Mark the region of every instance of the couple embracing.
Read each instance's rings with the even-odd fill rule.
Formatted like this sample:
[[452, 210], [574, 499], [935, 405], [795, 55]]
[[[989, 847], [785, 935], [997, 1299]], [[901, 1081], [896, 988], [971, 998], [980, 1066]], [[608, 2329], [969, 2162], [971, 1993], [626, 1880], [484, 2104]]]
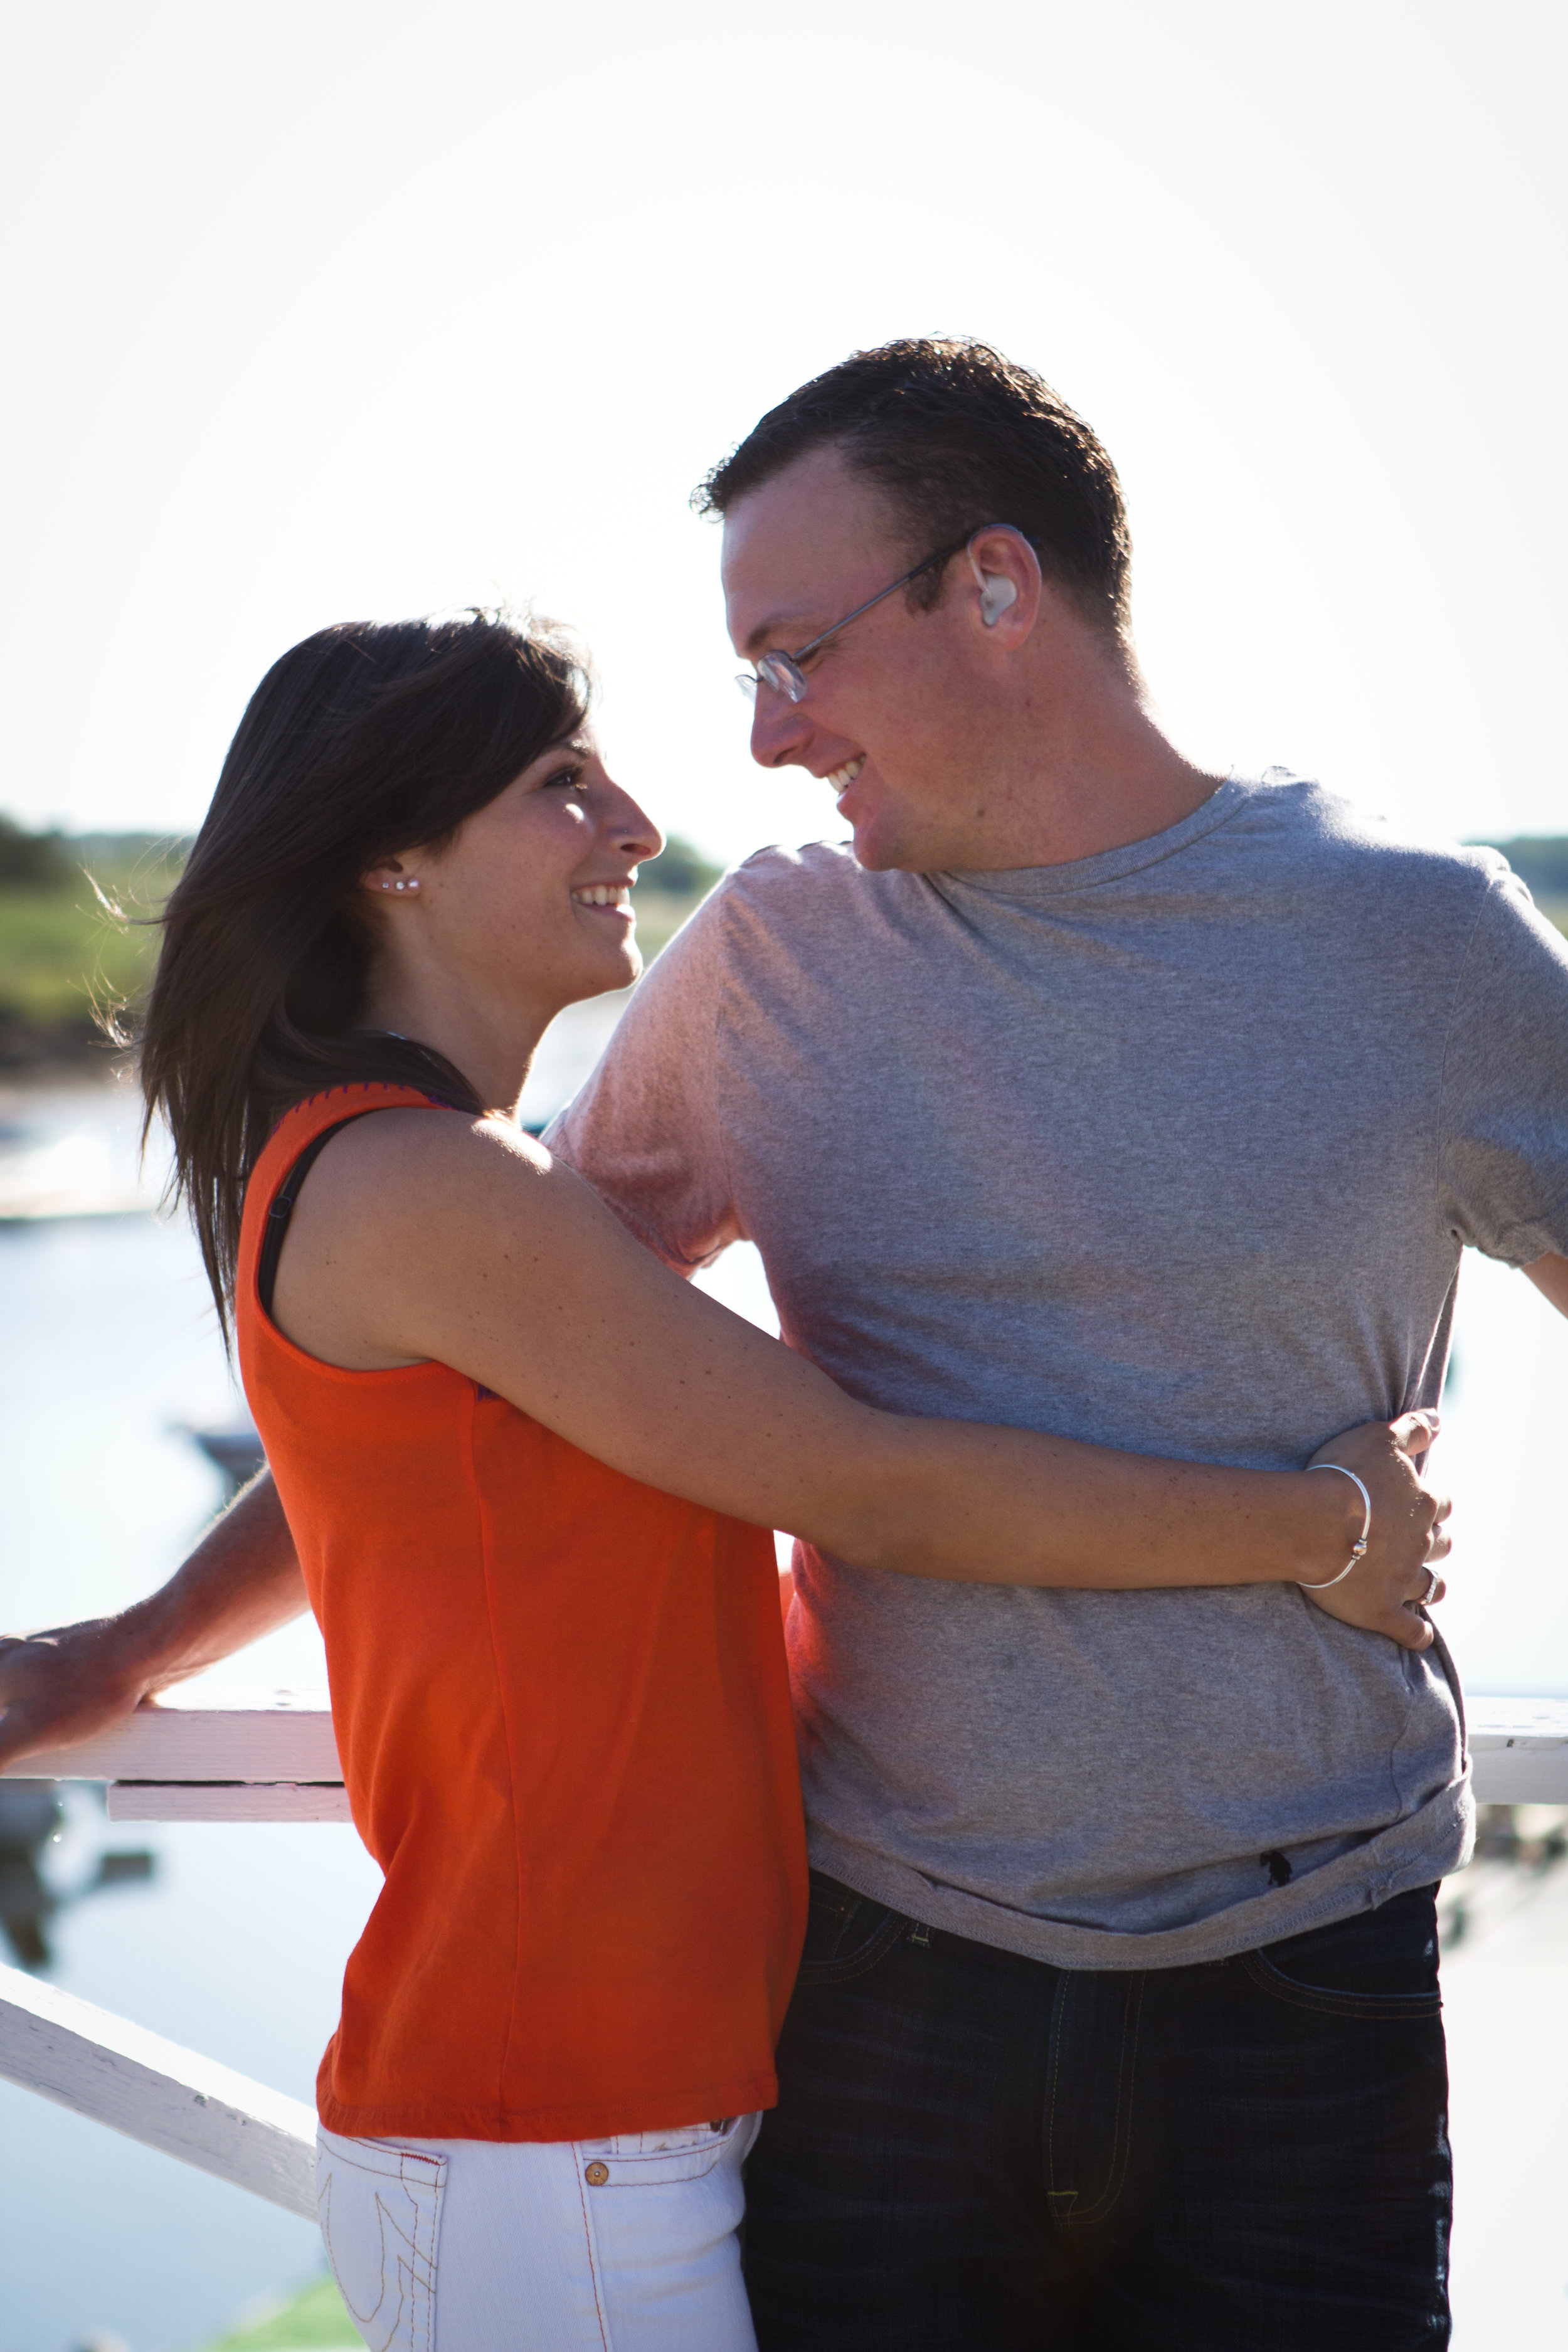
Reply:
[[[168, 916], [141, 1051], [271, 1465], [166, 1589], [117, 1620], [20, 1639], [0, 1650], [0, 1754], [75, 1737], [310, 1604], [321, 1622], [353, 1818], [385, 1874], [320, 2074], [321, 2222], [350, 2311], [376, 2352], [1258, 2352], [1443, 2344], [1450, 2186], [1433, 1893], [1470, 1834], [1461, 1698], [1425, 1608], [1441, 1598], [1446, 1508], [1423, 1482], [1464, 1245], [1523, 1267], [1568, 1310], [1568, 954], [1498, 857], [1403, 843], [1309, 782], [1200, 773], [1150, 717], [1127, 629], [1128, 535], [1114, 469], [1090, 430], [1036, 376], [978, 345], [910, 341], [852, 357], [773, 409], [706, 483], [758, 761], [824, 778], [854, 842], [763, 851], [726, 877], [638, 990], [594, 1077], [540, 1144], [515, 1119], [531, 1054], [557, 1011], [637, 976], [629, 886], [662, 837], [600, 760], [570, 647], [495, 619], [329, 628], [282, 657], [252, 698]], [[739, 1237], [760, 1245], [785, 1342], [772, 1341], [682, 1280]], [[793, 1600], [781, 1624], [773, 1528], [795, 1535]]]

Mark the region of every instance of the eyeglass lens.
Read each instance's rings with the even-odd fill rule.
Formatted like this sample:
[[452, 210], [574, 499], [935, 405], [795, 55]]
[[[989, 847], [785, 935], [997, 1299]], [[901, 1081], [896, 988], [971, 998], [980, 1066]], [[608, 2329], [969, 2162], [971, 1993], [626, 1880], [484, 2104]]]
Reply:
[[743, 672], [737, 676], [737, 684], [749, 701], [754, 701], [758, 685], [763, 682], [792, 703], [798, 704], [807, 692], [807, 680], [796, 663], [787, 655], [778, 652], [769, 652], [758, 659], [756, 673]]

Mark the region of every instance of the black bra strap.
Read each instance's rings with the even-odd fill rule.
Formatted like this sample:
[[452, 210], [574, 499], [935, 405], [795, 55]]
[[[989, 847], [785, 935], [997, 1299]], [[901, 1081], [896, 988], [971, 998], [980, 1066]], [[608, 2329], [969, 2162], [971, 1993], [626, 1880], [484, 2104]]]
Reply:
[[354, 1113], [323, 1129], [305, 1147], [287, 1173], [268, 1210], [258, 1271], [258, 1293], [263, 1312], [271, 1319], [273, 1294], [282, 1247], [300, 1188], [324, 1146], [339, 1132], [358, 1118], [374, 1114], [372, 1109]]

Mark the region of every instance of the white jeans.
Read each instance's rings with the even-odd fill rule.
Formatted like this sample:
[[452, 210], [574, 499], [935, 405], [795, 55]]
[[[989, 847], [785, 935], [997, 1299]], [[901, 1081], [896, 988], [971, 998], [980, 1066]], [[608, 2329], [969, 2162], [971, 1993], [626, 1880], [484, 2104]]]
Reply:
[[319, 2129], [316, 2179], [321, 2231], [342, 2295], [370, 2352], [756, 2352], [741, 2268], [737, 2231], [743, 2209], [741, 2169], [761, 2120], [751, 2115], [726, 2123], [574, 2143], [353, 2139]]

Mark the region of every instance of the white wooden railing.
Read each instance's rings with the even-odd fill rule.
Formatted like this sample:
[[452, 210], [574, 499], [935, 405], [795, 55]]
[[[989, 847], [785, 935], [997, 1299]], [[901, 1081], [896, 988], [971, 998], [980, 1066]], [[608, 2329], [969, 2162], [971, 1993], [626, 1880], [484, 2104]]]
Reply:
[[[326, 1692], [199, 1687], [145, 1705], [101, 1738], [74, 1747], [32, 1755], [6, 1769], [16, 1777], [105, 1782], [112, 1821], [346, 1821], [350, 1818]], [[1476, 1799], [1482, 1803], [1568, 1802], [1568, 1699], [1470, 1698], [1467, 1707]]]
[[[312, 2182], [314, 2116], [307, 2106], [14, 1969], [0, 1968], [0, 2075], [303, 2215], [316, 2217]], [[7, 1769], [16, 1778], [101, 1781], [111, 1821], [342, 1822], [350, 1819], [326, 1693], [201, 1689], [143, 1706], [113, 1731], [81, 1746], [34, 1755]], [[1485, 1803], [1568, 1803], [1568, 1700], [1481, 1698], [1468, 1705], [1476, 1797]]]
[[115, 1821], [347, 1822], [350, 1816], [325, 1690], [200, 1689], [174, 1692], [136, 1710], [111, 1731], [79, 1746], [31, 1755], [11, 1769], [18, 1776], [105, 1782], [110, 1819]]
[[318, 2218], [314, 2189], [315, 2115], [309, 2106], [12, 1968], [0, 1967], [0, 2076], [309, 2219]]

